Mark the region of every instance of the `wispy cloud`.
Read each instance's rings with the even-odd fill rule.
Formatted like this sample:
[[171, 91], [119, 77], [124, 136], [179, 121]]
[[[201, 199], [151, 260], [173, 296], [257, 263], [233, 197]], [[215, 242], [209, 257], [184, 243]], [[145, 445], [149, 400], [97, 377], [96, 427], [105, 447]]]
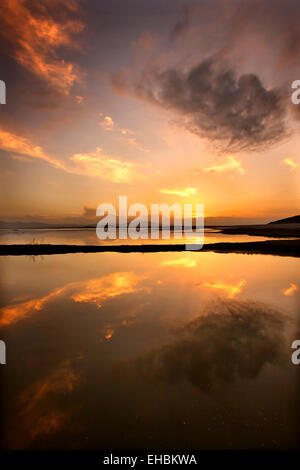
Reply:
[[42, 310], [48, 303], [64, 293], [67, 288], [63, 287], [62, 288], [58, 288], [43, 297], [38, 298], [34, 298], [24, 302], [10, 304], [0, 309], [0, 325], [8, 325], [22, 320], [29, 317], [33, 314]]
[[46, 81], [50, 85], [64, 94], [68, 95], [71, 87], [80, 77], [79, 67], [75, 64], [58, 58], [58, 49], [63, 47], [72, 49], [78, 47], [72, 36], [84, 30], [84, 23], [73, 17], [78, 8], [76, 1], [63, 0], [55, 4], [55, 14], [46, 14], [48, 1], [42, 0], [35, 3], [34, 8], [22, 0], [2, 0], [1, 7], [4, 24], [1, 30], [10, 45], [10, 53], [17, 62], [32, 73]]
[[243, 167], [241, 162], [237, 160], [238, 159], [232, 156], [228, 156], [226, 161], [223, 163], [218, 165], [214, 165], [209, 167], [204, 168], [203, 171], [208, 172], [212, 172], [221, 173], [231, 171], [236, 171], [240, 173], [241, 174], [245, 174], [245, 171]]
[[71, 157], [71, 160], [77, 164], [76, 169], [80, 174], [84, 174], [90, 176], [96, 176], [117, 183], [129, 183], [141, 176], [137, 170], [135, 164], [131, 162], [122, 161], [103, 154], [100, 148], [97, 148], [96, 152], [81, 154], [76, 154]]
[[128, 272], [117, 272], [101, 278], [93, 279], [78, 284], [78, 288], [74, 294], [71, 297], [73, 301], [81, 303], [95, 303], [99, 309], [106, 300], [117, 297], [126, 294], [136, 293], [140, 288], [138, 286], [144, 277], [135, 275], [134, 273]]
[[135, 135], [134, 131], [130, 129], [119, 127], [113, 119], [112, 117], [107, 115], [102, 119], [103, 113], [101, 112], [98, 114], [101, 118], [100, 124], [105, 130], [110, 132], [115, 131], [121, 138], [124, 142], [142, 152], [148, 152], [148, 149], [139, 142]]
[[45, 161], [58, 168], [65, 169], [63, 164], [57, 160], [47, 155], [40, 146], [38, 146], [33, 143], [28, 139], [5, 130], [0, 130], [0, 149], [4, 150], [8, 152], [14, 152], [22, 155], [26, 155], [30, 157], [40, 159]]
[[122, 131], [121, 131], [124, 141], [131, 146], [142, 152], [147, 152], [149, 151], [145, 146], [140, 143], [134, 135], [134, 132], [130, 130], [126, 129], [122, 129]]
[[126, 294], [134, 293], [144, 288], [138, 285], [146, 278], [130, 272], [117, 272], [103, 277], [77, 282], [71, 282], [62, 287], [55, 289], [48, 294], [39, 298], [35, 298], [19, 303], [15, 302], [0, 309], [0, 325], [7, 325], [18, 322], [35, 314], [42, 311], [48, 303], [63, 295], [69, 295], [74, 302], [83, 303], [89, 303], [96, 304], [99, 309], [106, 300]]
[[110, 325], [107, 325], [101, 332], [106, 340], [110, 340], [113, 336], [115, 332], [114, 328]]
[[183, 197], [188, 197], [196, 194], [197, 190], [197, 188], [189, 187], [185, 187], [187, 188], [177, 189], [160, 189], [159, 191], [164, 194], [177, 195]]
[[295, 170], [298, 166], [298, 162], [297, 164], [293, 159], [289, 158], [285, 158], [287, 159], [282, 160], [282, 164], [283, 163], [289, 166], [291, 170]]
[[287, 296], [291, 296], [298, 290], [298, 286], [292, 283], [289, 284], [291, 285], [287, 288], [282, 289], [281, 291], [283, 294], [283, 295]]
[[110, 131], [114, 128], [115, 124], [113, 120], [110, 116], [105, 116], [101, 122], [101, 125], [105, 130]]
[[197, 265], [196, 261], [191, 259], [187, 257], [183, 258], [182, 258], [175, 260], [173, 260], [163, 261], [162, 264], [164, 266], [170, 267], [168, 266], [175, 267], [184, 267], [189, 268], [196, 267]]
[[66, 360], [57, 364], [54, 370], [49, 372], [40, 380], [34, 382], [24, 389], [21, 392], [16, 398], [15, 403], [16, 408], [23, 411], [18, 413], [18, 426], [21, 431], [18, 435], [13, 437], [14, 445], [18, 448], [27, 448], [38, 437], [50, 436], [59, 432], [68, 427], [70, 421], [71, 413], [70, 409], [67, 407], [62, 411], [58, 403], [60, 398], [68, 396], [78, 387], [81, 382], [81, 375], [75, 372], [69, 360]]
[[41, 147], [34, 144], [28, 139], [9, 132], [4, 130], [0, 130], [0, 149], [4, 150], [10, 153], [15, 153], [42, 160], [54, 167], [65, 171], [72, 174], [78, 174], [105, 179], [115, 183], [129, 183], [141, 176], [135, 163], [121, 160], [108, 155], [103, 154], [101, 149], [97, 148], [95, 152], [87, 153], [80, 153], [72, 155], [66, 163], [48, 155]]
[[232, 284], [221, 281], [212, 281], [206, 282], [201, 285], [202, 287], [211, 288], [213, 289], [220, 290], [226, 293], [228, 298], [234, 298], [237, 294], [241, 293], [243, 289], [246, 284], [246, 280], [242, 280], [234, 284]]
[[78, 94], [75, 98], [75, 100], [77, 103], [78, 104], [83, 104], [85, 102], [85, 98], [83, 96], [79, 95]]

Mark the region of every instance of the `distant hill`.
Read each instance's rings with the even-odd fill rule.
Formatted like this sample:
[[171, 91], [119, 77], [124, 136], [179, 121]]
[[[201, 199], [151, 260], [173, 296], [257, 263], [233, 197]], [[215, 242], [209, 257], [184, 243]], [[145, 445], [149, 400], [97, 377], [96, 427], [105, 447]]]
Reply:
[[285, 224], [300, 223], [300, 215], [296, 215], [296, 216], [291, 217], [275, 221], [269, 223], [268, 225], [273, 224]]

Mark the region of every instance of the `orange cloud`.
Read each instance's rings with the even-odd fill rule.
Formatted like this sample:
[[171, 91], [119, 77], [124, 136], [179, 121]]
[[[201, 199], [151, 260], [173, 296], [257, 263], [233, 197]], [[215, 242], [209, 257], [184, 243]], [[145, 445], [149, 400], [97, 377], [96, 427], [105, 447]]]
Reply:
[[205, 287], [219, 290], [224, 291], [227, 295], [228, 298], [233, 298], [238, 294], [242, 292], [243, 288], [246, 284], [246, 280], [242, 280], [236, 284], [229, 284], [221, 281], [217, 282], [213, 281], [203, 283], [202, 286]]
[[71, 157], [71, 160], [77, 164], [77, 168], [73, 168], [73, 172], [90, 176], [97, 176], [115, 183], [129, 183], [141, 176], [138, 172], [134, 163], [119, 160], [103, 154], [100, 148], [97, 148], [96, 152], [84, 154], [76, 154]]
[[63, 164], [47, 155], [40, 146], [34, 145], [30, 140], [4, 130], [0, 130], [0, 148], [6, 151], [10, 152], [14, 152], [43, 160], [58, 168], [66, 169]]
[[292, 295], [298, 290], [298, 286], [292, 283], [289, 284], [291, 285], [287, 288], [282, 289], [281, 292], [284, 293], [282, 294], [286, 296], [290, 296]]
[[113, 298], [124, 294], [135, 293], [138, 289], [138, 285], [143, 279], [145, 279], [130, 272], [118, 272], [99, 279], [92, 279], [80, 284], [78, 291], [70, 297], [76, 302], [80, 302], [95, 303], [100, 308], [103, 302], [110, 298]]
[[111, 339], [115, 332], [114, 328], [111, 326], [106, 326], [102, 332], [103, 335], [106, 340], [107, 340]]
[[83, 96], [79, 95], [78, 95], [76, 96], [75, 97], [75, 101], [79, 104], [83, 104], [85, 102], [85, 98]]
[[109, 131], [113, 129], [115, 125], [114, 121], [113, 120], [110, 116], [105, 116], [101, 124], [104, 128], [104, 129]]
[[[105, 340], [110, 340], [116, 333], [120, 328], [126, 327], [130, 327], [138, 322], [138, 318], [140, 314], [144, 312], [145, 306], [146, 308], [149, 304], [147, 302], [139, 303], [132, 309], [121, 310], [119, 313], [121, 318], [114, 318], [114, 324], [109, 323], [103, 327], [100, 331], [100, 337], [99, 341], [102, 342], [104, 337]], [[145, 287], [144, 289], [147, 293], [151, 293], [151, 289]]]
[[72, 392], [79, 379], [78, 375], [75, 374], [70, 367], [70, 361], [65, 361], [47, 377], [43, 380], [38, 382], [32, 387], [24, 392], [23, 393], [19, 401], [24, 401], [27, 405], [27, 410], [29, 411], [49, 393], [61, 393], [63, 394]]
[[183, 197], [188, 197], [192, 195], [196, 194], [197, 190], [196, 188], [188, 187], [187, 188], [179, 189], [161, 189], [160, 192], [165, 194], [176, 195]]
[[282, 160], [282, 164], [283, 163], [289, 166], [291, 170], [295, 170], [298, 166], [298, 163], [294, 162], [294, 160], [290, 158], [285, 158], [287, 159]]
[[57, 432], [69, 424], [70, 415], [72, 410], [66, 408], [62, 411], [59, 407], [60, 400], [72, 393], [81, 383], [81, 379], [80, 375], [75, 373], [71, 367], [70, 361], [66, 360], [59, 364], [57, 368], [49, 373], [44, 379], [37, 381], [21, 392], [16, 401], [16, 405], [18, 410], [18, 426], [23, 432], [18, 432], [15, 438], [17, 447], [28, 445], [37, 435], [48, 435]]
[[28, 301], [9, 305], [0, 309], [0, 315], [1, 313], [0, 321], [0, 325], [7, 325], [24, 319], [30, 316], [35, 312], [41, 311], [47, 303], [60, 295], [65, 291], [66, 287], [56, 289], [52, 292], [44, 297], [32, 299]]
[[236, 171], [242, 174], [245, 174], [245, 171], [242, 166], [242, 163], [232, 156], [227, 156], [227, 161], [222, 164], [208, 167], [204, 168], [203, 171], [208, 172], [212, 172], [221, 173], [229, 171]]
[[6, 306], [0, 309], [0, 325], [6, 325], [20, 321], [33, 315], [34, 313], [42, 311], [49, 301], [53, 300], [61, 295], [73, 291], [70, 297], [75, 302], [79, 302], [95, 303], [100, 308], [103, 302], [111, 298], [127, 294], [136, 292], [140, 289], [137, 285], [145, 278], [130, 272], [117, 272], [101, 278], [91, 279], [86, 281], [70, 283], [60, 288], [55, 289], [47, 295], [39, 298], [35, 298], [24, 302], [16, 303]]
[[83, 154], [76, 154], [70, 157], [69, 162], [64, 163], [50, 156], [39, 146], [37, 146], [28, 139], [0, 129], [0, 148], [8, 152], [14, 152], [43, 160], [56, 168], [60, 169], [72, 174], [77, 174], [102, 178], [117, 183], [130, 183], [135, 179], [141, 177], [138, 171], [135, 163], [125, 161], [109, 156], [103, 154], [100, 148], [97, 148], [96, 152]]
[[[148, 149], [141, 144], [134, 135], [136, 133], [135, 132], [129, 129], [124, 129], [117, 126], [115, 122], [111, 117], [107, 115], [101, 120], [100, 125], [107, 131], [114, 131], [120, 134], [121, 134], [122, 140], [126, 142], [129, 145], [136, 148], [138, 150], [142, 152], [148, 152]], [[101, 111], [98, 115], [102, 118], [103, 114]]]
[[164, 266], [173, 266], [178, 267], [176, 266], [189, 268], [193, 267], [196, 267], [197, 265], [196, 261], [191, 259], [187, 257], [185, 258], [181, 258], [177, 260], [175, 260], [163, 261], [162, 264]]
[[84, 29], [84, 24], [80, 21], [71, 17], [78, 9], [76, 1], [62, 0], [56, 6], [56, 14], [55, 19], [46, 13], [47, 2], [43, 1], [35, 2], [34, 9], [29, 6], [24, 0], [2, 0], [1, 4], [2, 16], [4, 20], [4, 29], [2, 33], [8, 41], [10, 45], [10, 53], [15, 60], [22, 66], [37, 76], [45, 80], [50, 86], [54, 87], [62, 93], [68, 95], [73, 84], [80, 79], [80, 74], [79, 69], [76, 64], [71, 63], [57, 57], [58, 49], [62, 47], [75, 48], [77, 46], [73, 39], [73, 35], [77, 34]]

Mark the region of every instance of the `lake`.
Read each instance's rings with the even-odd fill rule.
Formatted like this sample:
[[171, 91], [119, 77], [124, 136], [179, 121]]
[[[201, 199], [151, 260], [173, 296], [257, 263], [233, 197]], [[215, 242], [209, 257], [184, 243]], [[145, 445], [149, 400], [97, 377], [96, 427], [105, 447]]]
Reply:
[[300, 260], [296, 258], [255, 255], [200, 253], [110, 253], [55, 255], [40, 257], [2, 257], [1, 262], [2, 283], [0, 321], [0, 336], [7, 344], [7, 364], [0, 367], [2, 399], [2, 448], [124, 449], [184, 449], [297, 448], [299, 435], [299, 368], [291, 363], [291, 342], [299, 337], [299, 292], [290, 287], [299, 284]]
[[[170, 233], [170, 238], [162, 240], [161, 231], [158, 240], [150, 239], [141, 239], [135, 240], [128, 238], [124, 241], [117, 238], [114, 240], [101, 240], [97, 238], [96, 232], [95, 228], [86, 229], [82, 228], [75, 229], [73, 228], [53, 228], [51, 229], [0, 229], [0, 243], [5, 244], [61, 244], [86, 245], [121, 244], [125, 245], [132, 244], [154, 244], [185, 243], [188, 236], [188, 241], [195, 243], [202, 241], [202, 237], [196, 236], [194, 231], [188, 232], [182, 234], [182, 239], [178, 239], [174, 234], [179, 234], [176, 230]], [[271, 237], [247, 235], [223, 234], [219, 229], [206, 227], [204, 238], [206, 243], [231, 242], [241, 241], [241, 242], [270, 240], [275, 239]], [[282, 237], [276, 237], [277, 240]]]

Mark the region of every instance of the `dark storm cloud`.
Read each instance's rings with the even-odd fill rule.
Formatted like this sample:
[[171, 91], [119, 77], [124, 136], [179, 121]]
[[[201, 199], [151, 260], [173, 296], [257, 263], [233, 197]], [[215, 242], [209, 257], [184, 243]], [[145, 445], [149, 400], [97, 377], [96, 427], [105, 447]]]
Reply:
[[230, 151], [245, 149], [251, 150], [270, 145], [281, 140], [286, 135], [285, 114], [281, 92], [275, 88], [268, 90], [264, 87], [258, 76], [254, 74], [245, 74], [238, 76], [233, 69], [219, 64], [216, 59], [212, 58], [201, 62], [186, 73], [174, 68], [167, 69], [163, 72], [148, 72], [135, 86], [135, 93], [166, 109], [175, 111], [178, 117], [174, 121], [194, 134], [212, 141], [223, 150]]
[[199, 317], [187, 324], [175, 334], [174, 342], [134, 361], [133, 367], [146, 382], [161, 381], [171, 383], [186, 380], [205, 392], [212, 391], [225, 382], [231, 382], [241, 378], [251, 379], [255, 378], [267, 363], [278, 363], [289, 350], [284, 334], [287, 318], [279, 312], [263, 304], [253, 302], [223, 301], [215, 304], [207, 315]]
[[300, 52], [300, 32], [297, 20], [300, 14], [300, 3], [289, 0], [283, 3], [279, 0], [226, 0], [204, 0], [200, 2], [185, 2], [169, 34], [170, 42], [168, 52], [159, 60], [159, 50], [156, 59], [123, 70], [113, 78], [113, 84], [117, 90], [145, 99], [173, 113], [172, 119], [179, 125], [202, 138], [206, 138], [222, 151], [261, 150], [279, 142], [291, 133], [288, 123], [290, 117], [298, 119], [300, 107], [291, 111], [290, 106], [291, 85], [292, 81], [299, 78], [298, 67]]

